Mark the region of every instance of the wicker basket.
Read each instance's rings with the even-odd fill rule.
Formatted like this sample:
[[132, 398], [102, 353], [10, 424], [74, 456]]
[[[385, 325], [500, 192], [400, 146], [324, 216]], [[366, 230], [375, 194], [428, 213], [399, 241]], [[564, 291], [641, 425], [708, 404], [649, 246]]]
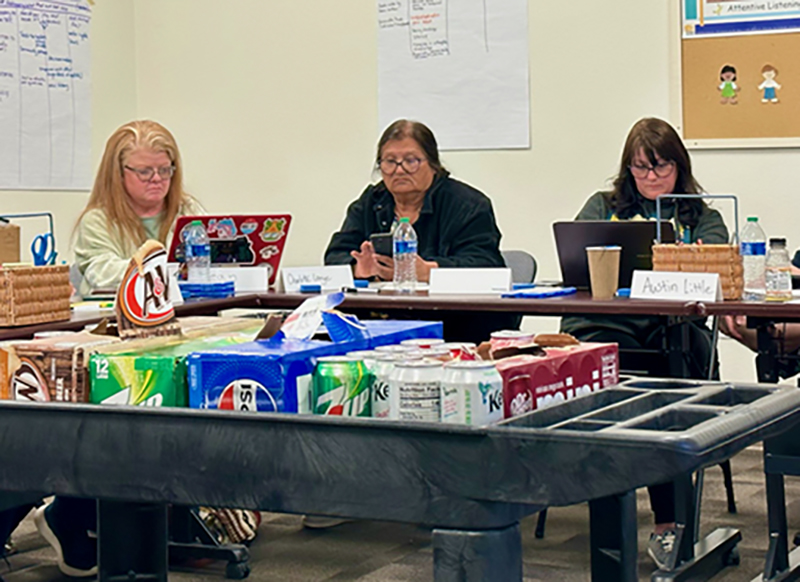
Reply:
[[12, 326], [36, 324], [54, 321], [68, 320], [71, 316], [70, 305], [71, 289], [68, 266], [25, 266], [7, 266], [0, 268], [0, 326]]
[[741, 298], [744, 284], [742, 260], [740, 256], [738, 246], [725, 244], [684, 245], [666, 244], [653, 244], [653, 271], [671, 271], [713, 273], [719, 273], [723, 296], [725, 300], [737, 300]]

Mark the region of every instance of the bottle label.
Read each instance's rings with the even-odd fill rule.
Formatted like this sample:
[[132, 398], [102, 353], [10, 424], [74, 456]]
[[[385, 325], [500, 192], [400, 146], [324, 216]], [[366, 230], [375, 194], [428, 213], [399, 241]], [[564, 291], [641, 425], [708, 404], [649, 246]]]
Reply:
[[741, 242], [740, 245], [740, 252], [742, 256], [766, 256], [766, 242]]
[[206, 244], [192, 244], [187, 246], [187, 257], [206, 257], [210, 256], [210, 245]]
[[395, 255], [411, 253], [416, 254], [418, 246], [418, 242], [413, 240], [403, 241], [405, 240], [395, 240], [394, 243], [394, 253]]

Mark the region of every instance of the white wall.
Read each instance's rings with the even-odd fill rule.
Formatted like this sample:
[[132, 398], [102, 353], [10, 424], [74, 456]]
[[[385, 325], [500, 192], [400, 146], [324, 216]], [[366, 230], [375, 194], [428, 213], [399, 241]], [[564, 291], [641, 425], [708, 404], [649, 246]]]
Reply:
[[[136, 116], [136, 80], [134, 74], [134, 36], [132, 0], [115, 0], [96, 3], [93, 10], [93, 21], [91, 37], [92, 47], [92, 160], [99, 160], [106, 140], [116, 127]], [[77, 218], [84, 207], [88, 196], [88, 192], [64, 191], [0, 191], [0, 207], [3, 213], [49, 211], [54, 213], [58, 260], [72, 261], [70, 237]], [[23, 260], [30, 259], [29, 247], [31, 239], [46, 227], [45, 219], [26, 219], [17, 222], [22, 228], [22, 249]]]
[[[175, 132], [184, 157], [188, 188], [212, 211], [289, 211], [295, 216], [284, 265], [318, 264], [331, 233], [340, 225], [346, 207], [370, 181], [375, 144], [382, 128], [377, 126], [376, 0], [138, 0], [106, 0], [95, 3], [93, 30], [94, 160], [98, 160], [105, 139], [118, 125], [136, 116], [159, 120]], [[506, 248], [523, 248], [537, 255], [541, 278], [559, 277], [551, 233], [552, 221], [573, 217], [591, 192], [604, 187], [615, 172], [624, 137], [636, 119], [651, 114], [669, 119], [675, 108], [671, 73], [675, 3], [636, 0], [551, 2], [529, 0], [532, 149], [521, 151], [444, 152], [443, 159], [455, 176], [478, 187], [492, 198]], [[708, 191], [739, 193], [742, 215], [757, 213], [769, 233], [787, 235], [793, 248], [800, 246], [795, 217], [794, 193], [800, 180], [800, 153], [796, 150], [694, 151], [695, 174]], [[57, 212], [61, 246], [87, 196], [80, 193], [24, 193], [0, 193], [0, 201], [7, 210], [53, 209]], [[741, 379], [753, 377], [750, 354], [730, 342], [722, 344], [724, 376]], [[535, 320], [526, 325], [553, 327], [553, 320]]]

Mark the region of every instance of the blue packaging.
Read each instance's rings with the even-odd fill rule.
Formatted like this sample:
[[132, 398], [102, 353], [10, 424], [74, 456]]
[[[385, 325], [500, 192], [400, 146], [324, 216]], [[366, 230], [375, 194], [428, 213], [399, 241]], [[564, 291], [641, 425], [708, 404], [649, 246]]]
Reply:
[[442, 338], [442, 323], [437, 322], [379, 320], [363, 322], [368, 333], [366, 337], [353, 341], [335, 342], [275, 338], [192, 353], [188, 358], [189, 405], [193, 408], [224, 409], [246, 411], [310, 412], [309, 394], [312, 374], [318, 357], [345, 354], [352, 351], [399, 343], [406, 338]]

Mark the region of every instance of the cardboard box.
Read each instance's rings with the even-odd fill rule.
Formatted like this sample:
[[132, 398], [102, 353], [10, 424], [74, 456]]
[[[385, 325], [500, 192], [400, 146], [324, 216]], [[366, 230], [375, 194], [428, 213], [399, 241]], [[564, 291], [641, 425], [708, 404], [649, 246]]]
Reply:
[[189, 404], [191, 408], [229, 409], [253, 411], [310, 412], [309, 392], [316, 359], [322, 356], [341, 355], [353, 351], [400, 343], [403, 339], [420, 338], [442, 338], [442, 322], [377, 320], [362, 322], [366, 329], [365, 337], [356, 340], [337, 343], [313, 340], [286, 340], [282, 342], [276, 338], [221, 349], [195, 353], [189, 356], [188, 365], [189, 391]]
[[89, 398], [89, 389], [87, 369], [88, 356], [98, 347], [121, 343], [121, 339], [111, 336], [98, 335], [87, 332], [68, 332], [61, 335], [23, 342], [9, 342], [0, 349], [0, 367], [8, 376], [7, 389], [0, 392], [0, 397], [20, 400], [66, 402], [87, 402]]
[[497, 368], [503, 379], [504, 418], [509, 418], [571, 399], [582, 394], [594, 392], [618, 383], [619, 379], [619, 361], [617, 344], [597, 343], [584, 343], [568, 348], [547, 348], [545, 358], [527, 355], [511, 357], [497, 362]]
[[233, 345], [252, 341], [257, 330], [229, 332], [222, 335], [186, 340], [178, 340], [166, 345], [159, 341], [154, 341], [152, 349], [147, 349], [146, 340], [137, 341], [137, 349], [132, 352], [124, 342], [111, 349], [92, 354], [89, 360], [90, 388], [90, 402], [101, 404], [122, 404], [142, 406], [159, 406], [186, 407], [188, 402], [186, 375], [186, 359], [189, 354], [196, 351]]
[[0, 264], [7, 263], [17, 263], [21, 261], [20, 246], [20, 226], [10, 223], [6, 224], [0, 223]]

